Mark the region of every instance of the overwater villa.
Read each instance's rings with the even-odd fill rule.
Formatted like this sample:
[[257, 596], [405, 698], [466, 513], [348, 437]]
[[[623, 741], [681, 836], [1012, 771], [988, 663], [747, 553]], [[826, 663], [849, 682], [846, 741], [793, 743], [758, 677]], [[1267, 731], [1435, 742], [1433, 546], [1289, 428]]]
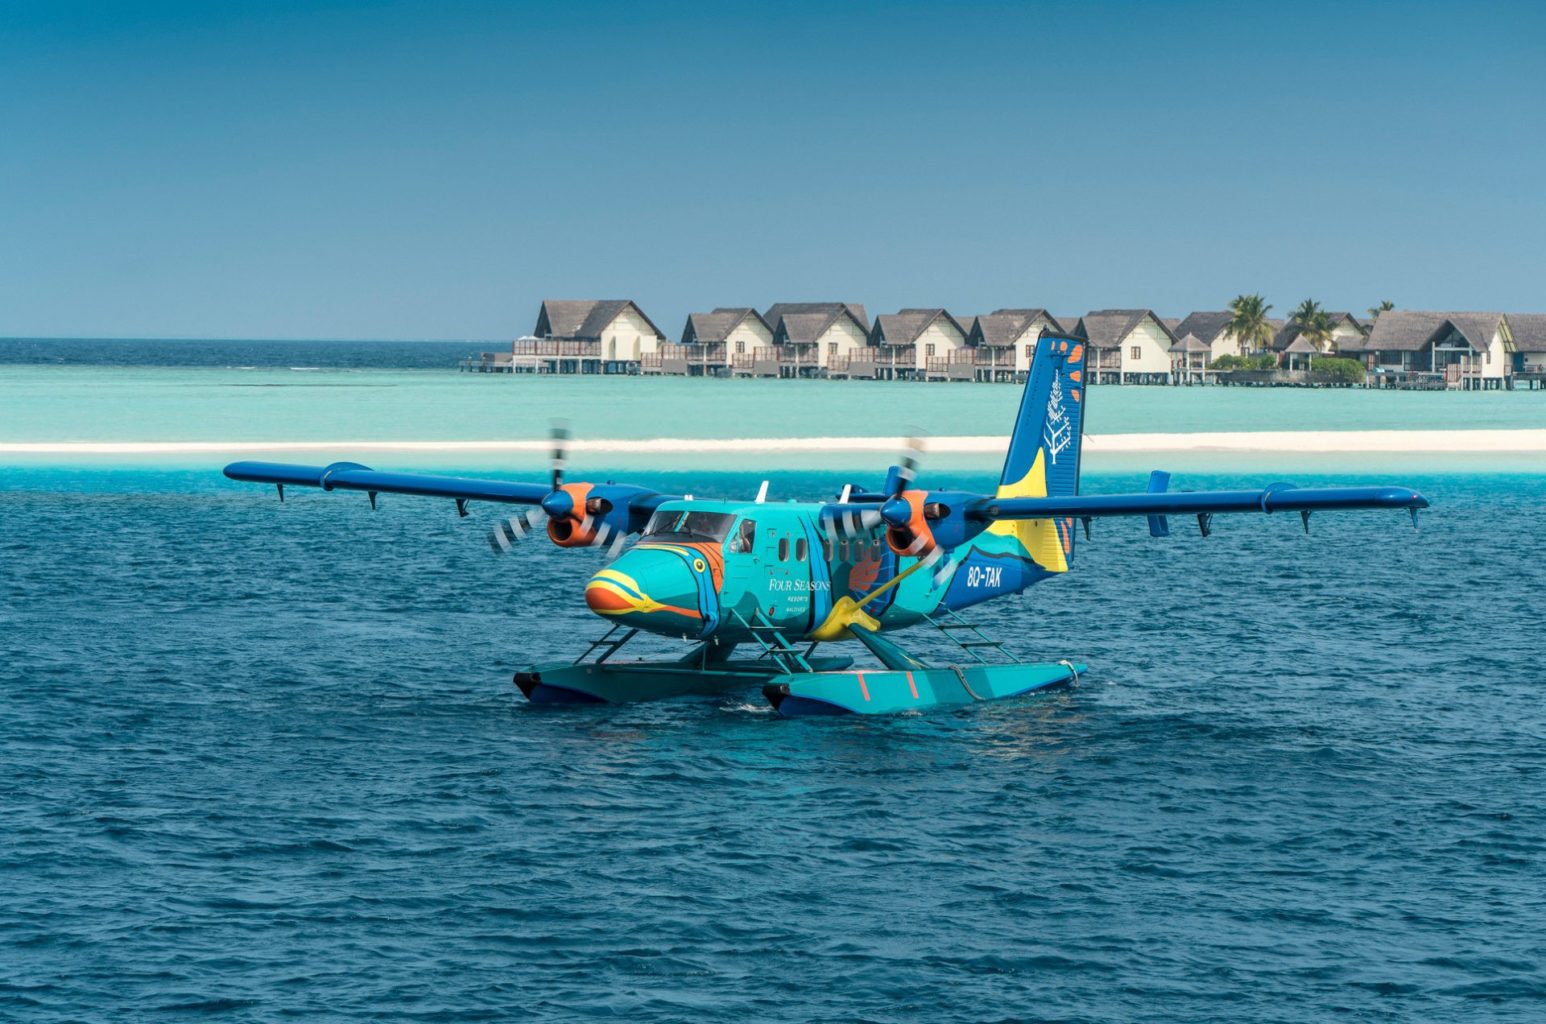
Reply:
[[1389, 310], [1379, 315], [1367, 337], [1343, 342], [1338, 353], [1363, 362], [1368, 371], [1368, 384], [1375, 387], [1425, 387], [1467, 390], [1494, 390], [1513, 386], [1515, 347], [1506, 315], [1499, 313], [1468, 313]]
[[1116, 309], [1093, 311], [1080, 318], [1070, 332], [1086, 339], [1090, 350], [1087, 363], [1091, 383], [1153, 383], [1166, 384], [1171, 382], [1171, 349], [1179, 340], [1165, 323], [1150, 309]]
[[1533, 388], [1537, 384], [1546, 384], [1546, 314], [1506, 314], [1515, 348], [1515, 375], [1527, 380]]
[[1194, 384], [1207, 383], [1211, 358], [1211, 346], [1196, 335], [1188, 332], [1171, 347], [1171, 383]]
[[642, 358], [655, 352], [666, 337], [632, 300], [544, 300], [533, 333], [512, 343], [510, 365], [513, 372], [576, 374], [636, 373]]
[[[1346, 345], [1359, 346], [1363, 342], [1369, 328], [1348, 312], [1327, 312], [1326, 316], [1330, 326], [1329, 342], [1318, 344], [1307, 340], [1309, 351], [1329, 355], [1340, 353]], [[1291, 319], [1277, 327], [1270, 345], [1272, 352], [1287, 353], [1297, 341], [1305, 335], [1305, 328], [1299, 323]], [[1306, 350], [1302, 347], [1297, 352], [1303, 355]]]
[[791, 377], [825, 377], [831, 366], [865, 347], [871, 326], [863, 304], [836, 302], [778, 303], [770, 306], [764, 318], [773, 328], [772, 345], [747, 357], [737, 357], [733, 371], [739, 375]]
[[461, 363], [463, 369], [484, 372], [587, 374], [650, 374], [1023, 383], [1038, 340], [1044, 332], [1070, 334], [1088, 341], [1090, 383], [1161, 384], [1241, 383], [1279, 385], [1348, 384], [1344, 371], [1317, 372], [1315, 361], [1334, 356], [1354, 359], [1366, 368], [1365, 386], [1470, 390], [1508, 389], [1518, 384], [1546, 389], [1546, 315], [1388, 310], [1367, 323], [1347, 312], [1330, 313], [1329, 337], [1313, 340], [1298, 323], [1269, 319], [1277, 369], [1215, 370], [1219, 358], [1247, 354], [1231, 331], [1228, 311], [1196, 311], [1179, 320], [1168, 320], [1147, 309], [1107, 309], [1076, 316], [1054, 316], [1043, 308], [1002, 308], [976, 316], [957, 316], [940, 307], [908, 307], [869, 321], [862, 304], [839, 302], [776, 303], [760, 314], [752, 307], [722, 307], [688, 316], [679, 341], [668, 340], [632, 300], [545, 300], [532, 334], [514, 341], [509, 351], [484, 352]]
[[[832, 364], [829, 375], [854, 379], [916, 380], [972, 379], [970, 353], [966, 348], [967, 329], [944, 308], [904, 308], [896, 313], [878, 315], [870, 331], [865, 348], [852, 350], [845, 359]], [[965, 376], [952, 376], [963, 363], [964, 353]]]
[[[1208, 365], [1224, 356], [1241, 356], [1247, 354], [1230, 327], [1232, 315], [1229, 311], [1194, 311], [1180, 321], [1171, 332], [1184, 341], [1187, 335], [1192, 335], [1208, 345]], [[1285, 321], [1277, 318], [1267, 318], [1267, 323], [1275, 335], [1284, 327]]]
[[973, 380], [991, 382], [1024, 382], [1038, 340], [1043, 332], [1064, 333], [1065, 329], [1059, 321], [1044, 309], [1012, 309], [1004, 308], [973, 318], [966, 341], [973, 354], [974, 371]]
[[773, 330], [765, 318], [751, 307], [719, 307], [708, 313], [694, 313], [689, 315], [679, 343], [660, 346], [657, 351], [640, 359], [642, 373], [698, 376], [723, 376], [729, 373], [735, 361], [771, 347], [773, 340]]

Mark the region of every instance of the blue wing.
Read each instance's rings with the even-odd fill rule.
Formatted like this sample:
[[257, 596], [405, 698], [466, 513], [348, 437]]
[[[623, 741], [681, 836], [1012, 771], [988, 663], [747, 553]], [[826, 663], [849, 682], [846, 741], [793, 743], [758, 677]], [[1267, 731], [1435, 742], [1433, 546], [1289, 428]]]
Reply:
[[1260, 490], [1143, 493], [1014, 498], [984, 498], [975, 503], [968, 516], [987, 520], [1065, 517], [1148, 516], [1245, 512], [1270, 513], [1284, 511], [1304, 512], [1361, 509], [1407, 509], [1413, 511], [1428, 507], [1429, 503], [1419, 492], [1405, 487], [1380, 486], [1299, 488], [1286, 485], [1276, 485]]
[[339, 462], [323, 467], [247, 461], [229, 464], [223, 474], [233, 480], [288, 486], [317, 487], [327, 491], [338, 489], [379, 493], [395, 493], [459, 499], [537, 505], [552, 492], [549, 485], [442, 476], [375, 471], [357, 463]]

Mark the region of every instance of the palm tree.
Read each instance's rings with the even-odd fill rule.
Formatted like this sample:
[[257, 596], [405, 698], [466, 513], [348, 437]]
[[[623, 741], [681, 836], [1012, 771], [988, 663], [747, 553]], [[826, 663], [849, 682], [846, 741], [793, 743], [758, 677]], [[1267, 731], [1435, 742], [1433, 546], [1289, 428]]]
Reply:
[[1376, 320], [1382, 312], [1394, 310], [1394, 303], [1390, 300], [1382, 300], [1377, 307], [1370, 307], [1367, 311], [1371, 320]]
[[1289, 320], [1298, 330], [1298, 334], [1304, 337], [1320, 351], [1330, 351], [1333, 334], [1333, 324], [1330, 317], [1314, 299], [1305, 299], [1296, 309]]
[[1272, 308], [1260, 294], [1238, 295], [1227, 307], [1231, 317], [1226, 327], [1241, 347], [1242, 355], [1270, 343], [1273, 331], [1267, 315]]

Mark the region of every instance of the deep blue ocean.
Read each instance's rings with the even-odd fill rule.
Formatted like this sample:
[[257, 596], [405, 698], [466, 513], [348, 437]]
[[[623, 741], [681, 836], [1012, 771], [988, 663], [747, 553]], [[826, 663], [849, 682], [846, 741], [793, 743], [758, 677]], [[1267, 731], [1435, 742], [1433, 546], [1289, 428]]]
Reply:
[[[1089, 661], [1092, 671], [1070, 692], [913, 717], [779, 720], [755, 692], [619, 707], [544, 710], [524, 704], [509, 675], [531, 661], [571, 657], [605, 625], [584, 611], [579, 589], [599, 556], [533, 544], [499, 561], [483, 541], [493, 509], [459, 520], [447, 502], [385, 496], [374, 514], [361, 495], [273, 494], [223, 481], [214, 463], [205, 471], [6, 469], [0, 491], [0, 796], [0, 1019], [34, 1021], [220, 1019], [763, 1021], [1539, 1021], [1546, 1018], [1546, 595], [1538, 545], [1546, 533], [1546, 476], [1407, 477], [1435, 501], [1416, 533], [1402, 513], [1317, 516], [1307, 537], [1294, 516], [1220, 518], [1207, 541], [1179, 520], [1170, 539], [1150, 539], [1141, 521], [1099, 523], [1070, 575], [982, 609], [982, 619], [1026, 654]], [[752, 494], [757, 476], [701, 475], [647, 481], [707, 495]], [[774, 478], [775, 495], [821, 497], [841, 480], [802, 473]], [[1141, 478], [1091, 476], [1086, 492], [1142, 486]], [[1190, 477], [1194, 488], [1248, 482]]]

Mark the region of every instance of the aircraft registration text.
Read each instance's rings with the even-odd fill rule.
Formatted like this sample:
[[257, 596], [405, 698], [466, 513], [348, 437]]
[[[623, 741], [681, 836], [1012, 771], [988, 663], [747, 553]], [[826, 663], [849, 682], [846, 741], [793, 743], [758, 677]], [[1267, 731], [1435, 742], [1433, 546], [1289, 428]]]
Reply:
[[966, 567], [967, 586], [971, 588], [999, 588], [1002, 584], [1002, 566], [982, 566], [972, 565]]

